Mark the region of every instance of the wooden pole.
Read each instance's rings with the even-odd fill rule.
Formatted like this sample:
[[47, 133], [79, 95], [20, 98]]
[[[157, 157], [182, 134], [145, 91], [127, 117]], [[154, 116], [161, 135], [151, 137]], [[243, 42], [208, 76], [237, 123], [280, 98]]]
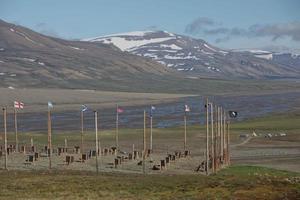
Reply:
[[218, 107], [217, 114], [217, 119], [218, 117], [217, 121], [218, 120], [217, 124], [218, 128], [218, 134], [217, 132], [218, 136], [217, 138], [218, 142], [217, 142], [218, 144], [218, 155], [217, 166], [218, 164], [217, 170], [218, 170], [220, 166], [221, 150], [221, 140], [220, 125], [220, 107]]
[[15, 145], [16, 151], [17, 153], [19, 149], [18, 146], [18, 133], [17, 118], [17, 110], [18, 109], [14, 108], [14, 120], [15, 124], [14, 122], [15, 128]]
[[212, 168], [213, 174], [214, 172], [214, 156], [215, 158], [214, 151], [214, 131], [213, 133], [214, 129], [213, 116], [213, 103], [210, 103], [210, 107], [211, 111], [210, 109], [211, 123], [211, 154]]
[[8, 158], [7, 149], [7, 112], [6, 108], [3, 108], [3, 114], [4, 122], [3, 120], [4, 128], [4, 144], [5, 160], [4, 166], [5, 170], [9, 169], [7, 167], [7, 156]]
[[49, 165], [49, 169], [51, 169], [52, 165], [51, 167], [52, 162], [51, 164], [52, 148], [52, 129], [51, 125], [52, 127], [51, 122], [51, 112], [49, 106], [48, 108], [48, 151]]
[[153, 151], [153, 142], [152, 144], [153, 140], [153, 133], [152, 129], [153, 123], [153, 118], [151, 113], [150, 120], [150, 149], [152, 153]]
[[67, 138], [65, 138], [64, 141], [65, 145], [64, 143], [65, 147], [64, 145], [65, 149], [66, 152], [68, 147], [67, 142]]
[[228, 164], [229, 166], [231, 161], [230, 152], [230, 121], [228, 121], [227, 124], [227, 152], [228, 160]]
[[213, 159], [214, 165], [214, 172], [216, 172], [217, 168], [217, 160], [218, 156], [217, 151], [217, 107], [215, 104], [214, 109], [214, 119], [215, 117], [214, 124], [215, 128], [214, 129], [214, 155]]
[[145, 163], [146, 165], [145, 161], [146, 155], [146, 112], [144, 109], [144, 121], [143, 136], [143, 174], [147, 173], [146, 172], [146, 168]]
[[224, 140], [223, 138], [224, 144], [223, 143], [224, 147], [224, 162], [226, 166], [227, 164], [227, 136], [226, 131], [227, 133], [226, 128], [226, 113], [224, 109], [223, 111], [223, 134]]
[[96, 154], [96, 170], [97, 174], [99, 173], [99, 169], [98, 158], [98, 149], [99, 151], [98, 144], [98, 122], [97, 115], [98, 115], [97, 111], [94, 111], [95, 119], [95, 138]]
[[116, 144], [116, 156], [118, 154], [119, 148], [119, 132], [118, 134], [119, 130], [118, 132], [119, 118], [118, 110], [118, 106], [117, 104], [116, 115], [116, 133], [115, 138], [116, 142], [115, 140]]
[[[83, 144], [83, 140], [84, 128], [84, 113], [85, 112], [81, 111], [81, 141], [80, 150], [82, 154], [84, 152], [83, 148], [84, 148]], [[82, 161], [83, 163], [83, 160]]]
[[223, 133], [223, 110], [221, 106], [220, 108], [220, 127], [221, 141], [221, 161], [225, 160], [224, 159], [223, 157], [224, 153], [224, 143], [223, 138], [224, 140]]
[[186, 149], [186, 145], [187, 131], [187, 120], [186, 113], [185, 111], [184, 118], [184, 152]]
[[208, 98], [206, 98], [206, 175], [208, 175], [209, 161], [209, 124], [208, 109]]

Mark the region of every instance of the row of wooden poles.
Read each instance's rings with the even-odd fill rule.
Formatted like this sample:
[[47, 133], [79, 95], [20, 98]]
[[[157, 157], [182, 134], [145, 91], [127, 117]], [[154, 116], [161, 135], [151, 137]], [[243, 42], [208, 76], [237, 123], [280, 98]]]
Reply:
[[[206, 102], [206, 169], [206, 174], [213, 173], [217, 172], [222, 166], [230, 165], [229, 142], [229, 120], [227, 120], [226, 113], [222, 107], [215, 105], [211, 102], [209, 102], [207, 97]], [[51, 110], [52, 109], [48, 108], [48, 145], [49, 169], [53, 168], [52, 167], [51, 157], [52, 155], [52, 135], [51, 114]], [[7, 169], [7, 125], [7, 109], [3, 108], [4, 137], [5, 159], [5, 169]], [[145, 172], [145, 159], [147, 151], [146, 134], [146, 112], [144, 109], [143, 146], [143, 172]], [[98, 112], [94, 111], [95, 126], [95, 130], [96, 152], [99, 152], [98, 127]], [[116, 150], [117, 154], [119, 150], [119, 132], [118, 128], [119, 118], [119, 114], [117, 111], [116, 116], [116, 131], [115, 136]], [[83, 152], [84, 145], [83, 141], [84, 129], [84, 113], [85, 112], [81, 111], [81, 141], [80, 148]], [[185, 151], [187, 147], [187, 117], [185, 112], [184, 117], [184, 140], [183, 145]], [[17, 117], [17, 111], [18, 110], [14, 109], [15, 132], [16, 148], [18, 150], [18, 140]], [[152, 152], [153, 148], [152, 144], [153, 142], [153, 133], [152, 129], [153, 123], [152, 114], [150, 117], [150, 149]], [[97, 173], [99, 169], [98, 158], [98, 153], [96, 153], [96, 167]]]
[[229, 119], [226, 114], [227, 113], [223, 107], [216, 105], [208, 100], [206, 97], [206, 156], [205, 169], [207, 176], [211, 173], [216, 173], [220, 169], [225, 166], [230, 165], [230, 151], [229, 147], [230, 143], [230, 123]]

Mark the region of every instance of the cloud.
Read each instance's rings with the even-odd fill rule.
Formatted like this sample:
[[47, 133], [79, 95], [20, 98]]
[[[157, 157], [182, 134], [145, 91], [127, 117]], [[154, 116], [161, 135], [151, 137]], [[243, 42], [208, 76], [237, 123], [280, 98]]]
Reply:
[[291, 40], [299, 42], [300, 40], [300, 21], [289, 22], [285, 23], [263, 24], [256, 24], [252, 25], [247, 28], [233, 27], [234, 28], [223, 27], [221, 23], [205, 17], [200, 17], [195, 20], [189, 24], [185, 27], [185, 32], [194, 35], [202, 34], [207, 35], [217, 36], [216, 42], [218, 43], [227, 41], [235, 37], [246, 37], [251, 38], [266, 37], [270, 37], [273, 42], [281, 38], [286, 37], [292, 38]]
[[261, 37], [268, 36], [272, 37], [273, 42], [274, 41], [282, 37], [290, 37], [292, 40], [296, 41], [300, 41], [300, 21], [294, 21], [296, 22], [282, 23], [274, 24], [270, 24], [262, 25], [258, 24], [250, 26], [248, 30], [249, 35], [253, 37]]
[[219, 23], [218, 23], [212, 19], [204, 17], [199, 17], [185, 27], [185, 32], [191, 34], [197, 34], [205, 30], [206, 28], [206, 27], [219, 25]]

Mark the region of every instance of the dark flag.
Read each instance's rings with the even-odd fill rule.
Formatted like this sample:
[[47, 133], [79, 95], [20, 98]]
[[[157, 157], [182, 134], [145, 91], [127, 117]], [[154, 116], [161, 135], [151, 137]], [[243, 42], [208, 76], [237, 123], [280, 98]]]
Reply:
[[238, 114], [236, 111], [230, 111], [228, 112], [230, 117], [232, 118], [236, 118]]

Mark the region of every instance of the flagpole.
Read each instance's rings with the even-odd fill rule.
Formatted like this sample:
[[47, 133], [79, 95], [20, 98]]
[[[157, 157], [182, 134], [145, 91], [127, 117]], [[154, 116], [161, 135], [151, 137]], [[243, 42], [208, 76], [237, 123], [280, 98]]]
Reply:
[[225, 160], [224, 159], [223, 154], [224, 156], [224, 143], [223, 138], [224, 140], [223, 135], [223, 109], [224, 108], [220, 107], [220, 127], [221, 141], [221, 161]]
[[213, 160], [214, 164], [214, 172], [216, 172], [217, 168], [217, 160], [218, 156], [217, 151], [218, 153], [217, 148], [217, 107], [215, 104], [214, 109], [214, 119], [215, 117], [214, 124], [214, 156]]
[[146, 168], [145, 164], [146, 152], [146, 112], [144, 109], [144, 120], [143, 135], [143, 174], [147, 173], [145, 172]]
[[214, 130], [213, 125], [214, 127], [213, 120], [213, 103], [210, 103], [211, 113], [210, 112], [211, 118], [211, 154], [212, 166], [212, 170], [214, 174], [214, 148], [213, 144], [214, 146], [214, 142], [213, 139], [214, 141], [214, 136], [213, 132]]
[[4, 117], [3, 121], [4, 119], [3, 125], [4, 123], [4, 145], [5, 157], [5, 161], [4, 166], [5, 170], [9, 169], [7, 167], [7, 155], [8, 157], [7, 152], [7, 113], [6, 108], [3, 108], [3, 119]]
[[118, 154], [119, 146], [118, 139], [119, 141], [118, 137], [118, 133], [119, 135], [118, 130], [119, 117], [118, 112], [118, 106], [117, 104], [116, 115], [116, 133], [115, 137], [116, 143], [116, 156]]
[[151, 134], [153, 134], [152, 130], [152, 126], [153, 120], [152, 122], [153, 118], [152, 114], [151, 112], [150, 121], [150, 149], [152, 153], [153, 151], [153, 143], [152, 145], [153, 135]]
[[224, 108], [223, 113], [223, 130], [224, 140], [223, 138], [224, 142], [224, 162], [226, 166], [227, 164], [227, 135], [226, 131], [227, 133], [226, 128], [226, 113]]
[[51, 168], [51, 164], [52, 144], [51, 139], [52, 141], [51, 134], [51, 112], [49, 106], [48, 107], [48, 150], [47, 154], [48, 152], [49, 164], [49, 171]]
[[218, 105], [217, 110], [217, 130], [218, 128], [217, 133], [218, 136], [217, 137], [218, 142], [217, 140], [218, 146], [218, 158], [217, 163], [218, 167], [217, 165], [217, 170], [219, 169], [220, 165], [221, 149], [221, 143], [220, 128], [220, 108]]
[[230, 159], [231, 161], [230, 152], [230, 122], [228, 119], [227, 124], [227, 145], [228, 159], [228, 165], [230, 165]]
[[15, 127], [15, 146], [16, 152], [18, 152], [18, 148], [19, 150], [18, 145], [18, 135], [17, 120], [17, 111], [15, 107], [14, 110], [14, 119], [15, 125], [14, 123]]
[[99, 170], [98, 157], [98, 149], [99, 151], [98, 144], [98, 128], [97, 115], [98, 115], [97, 111], [94, 111], [95, 119], [95, 137], [96, 153], [96, 171], [98, 175]]
[[184, 115], [184, 152], [186, 149], [186, 141], [187, 129], [186, 125], [187, 127], [186, 122], [187, 124], [186, 120], [187, 122], [186, 117], [186, 111], [183, 112], [185, 112]]
[[209, 124], [207, 123], [209, 123], [208, 119], [209, 121], [208, 114], [208, 98], [206, 98], [206, 175], [208, 175], [209, 159], [209, 137], [208, 139], [209, 135]]
[[[81, 145], [80, 150], [81, 148], [81, 153], [83, 153], [84, 152], [83, 147], [83, 141], [84, 127], [84, 115], [82, 110], [81, 112]], [[82, 161], [83, 163], [83, 160]]]

